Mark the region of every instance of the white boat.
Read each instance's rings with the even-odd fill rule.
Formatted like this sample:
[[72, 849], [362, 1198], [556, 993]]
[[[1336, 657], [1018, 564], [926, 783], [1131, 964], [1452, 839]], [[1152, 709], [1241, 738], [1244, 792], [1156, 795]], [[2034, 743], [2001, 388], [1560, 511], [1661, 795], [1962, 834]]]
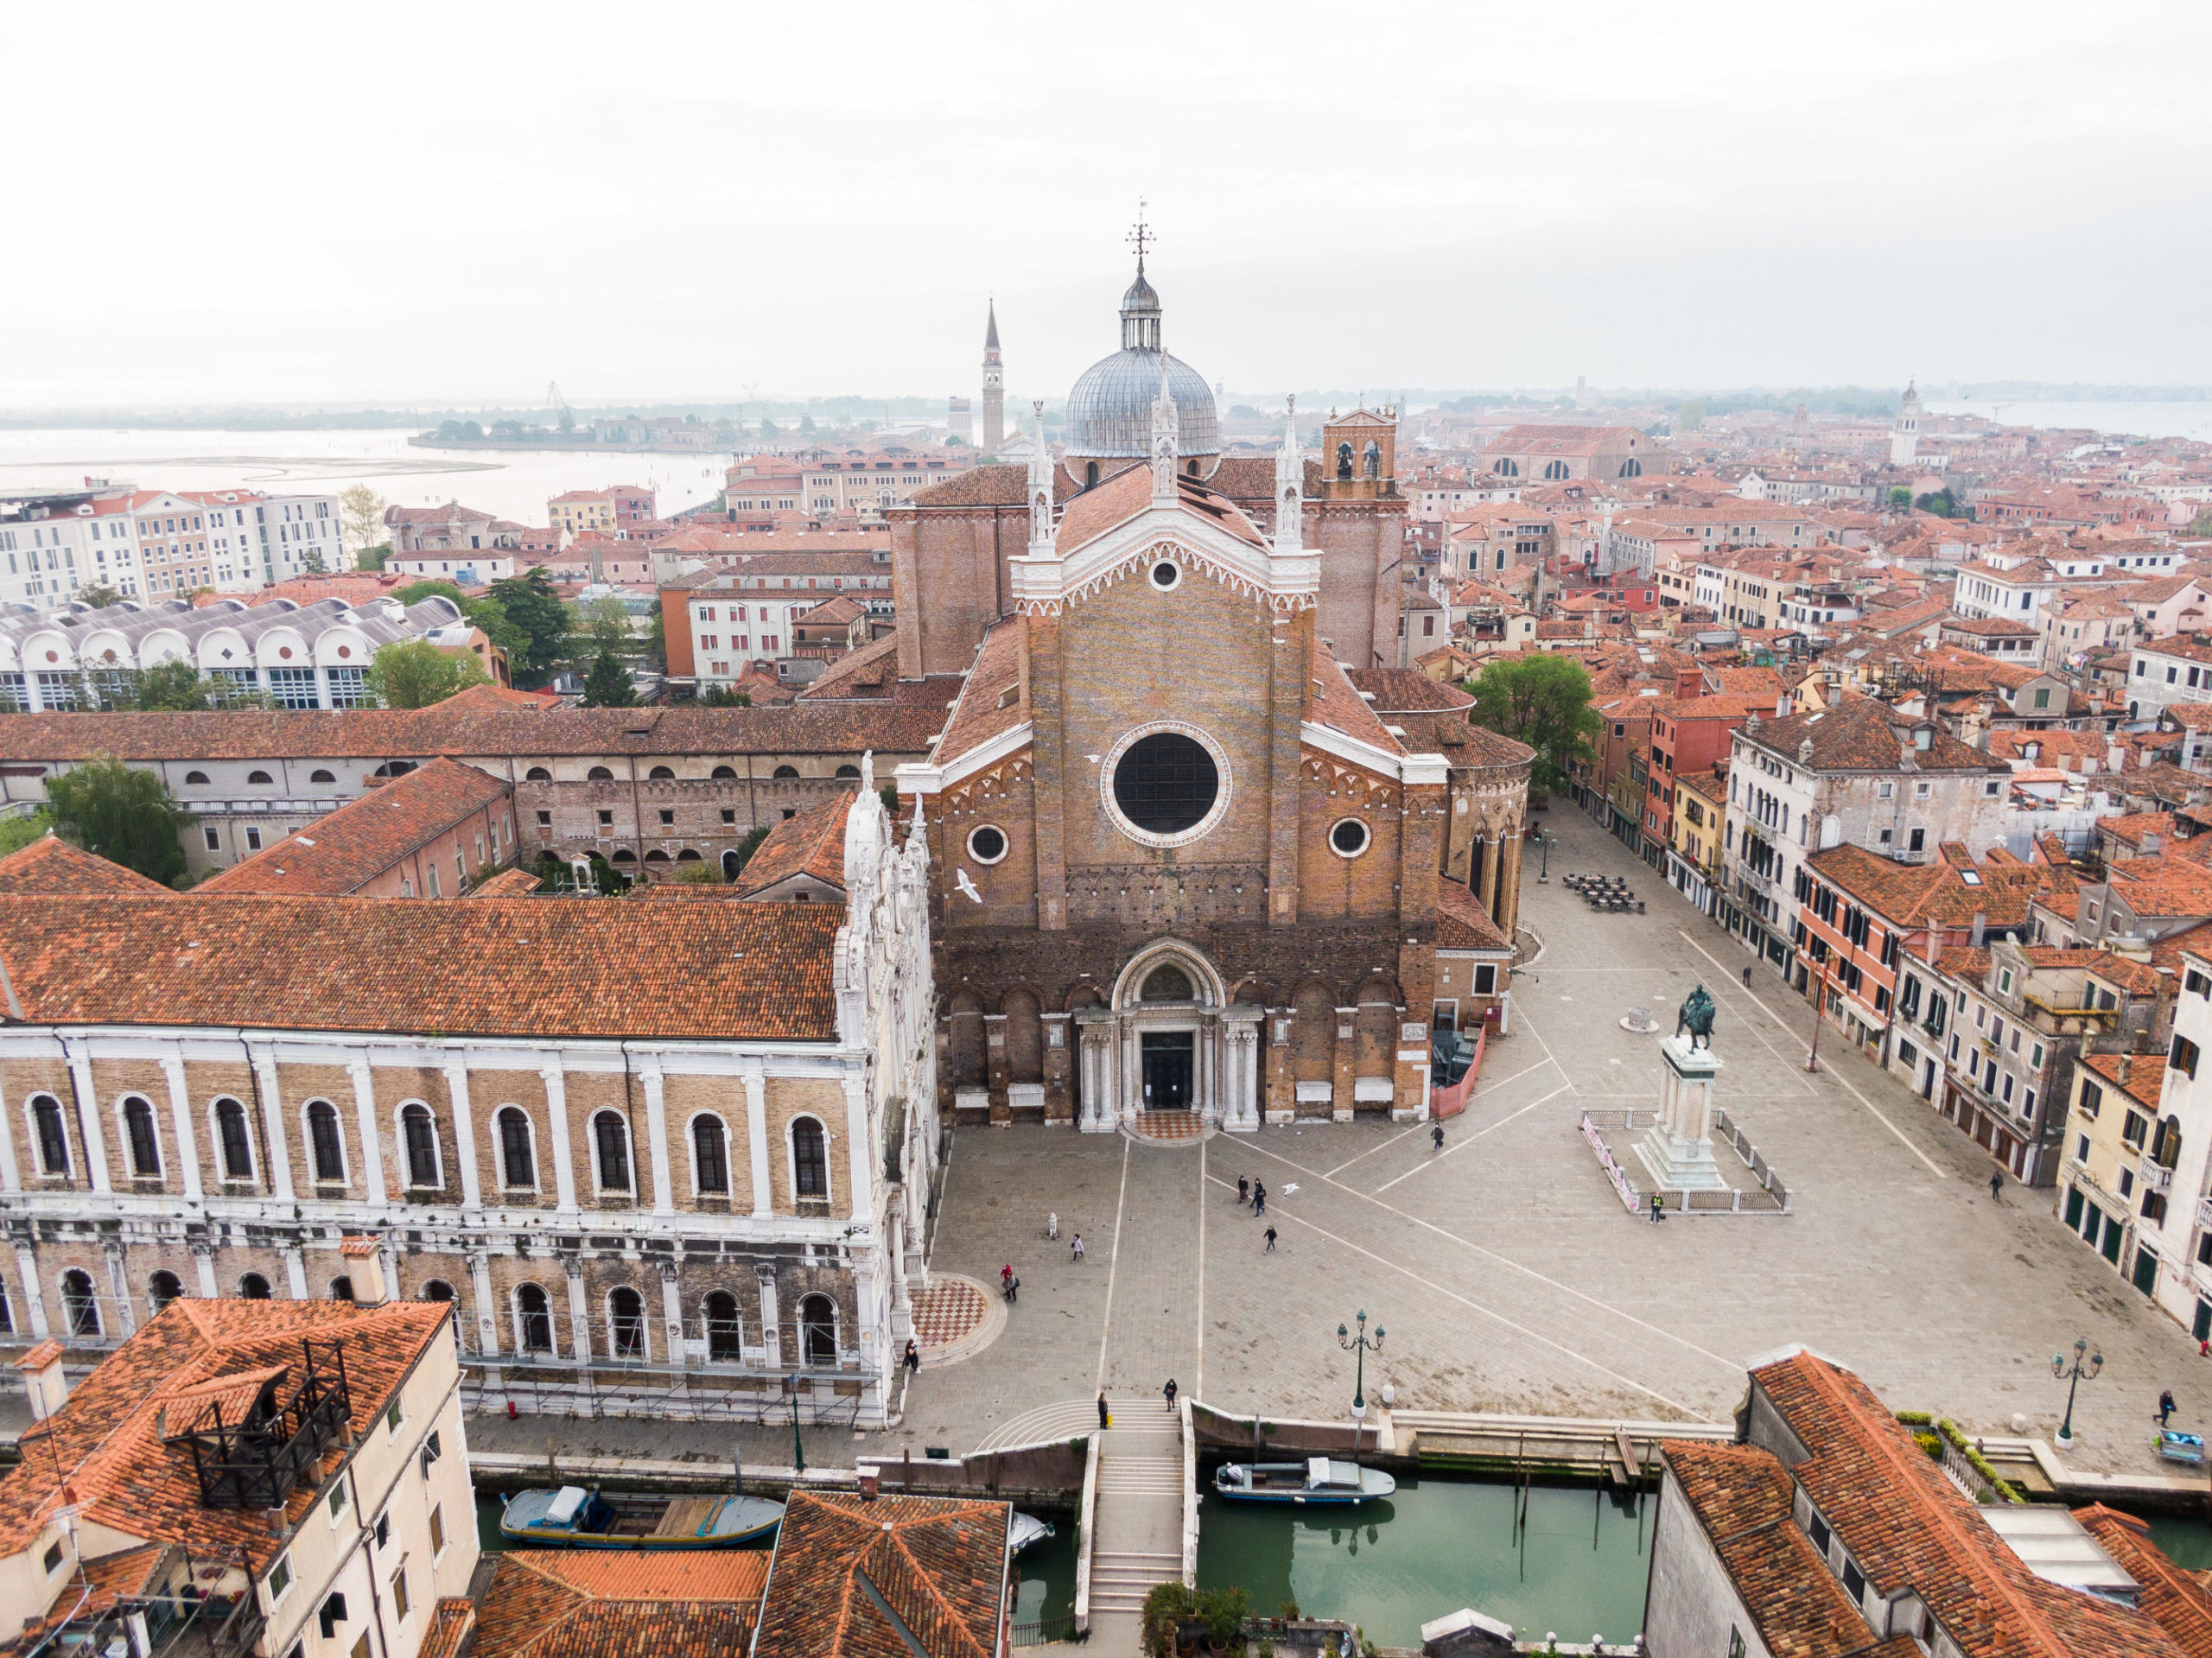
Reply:
[[1321, 1505], [1352, 1505], [1394, 1495], [1395, 1478], [1382, 1471], [1364, 1468], [1355, 1463], [1316, 1456], [1300, 1463], [1224, 1464], [1214, 1478], [1217, 1493], [1226, 1500]]

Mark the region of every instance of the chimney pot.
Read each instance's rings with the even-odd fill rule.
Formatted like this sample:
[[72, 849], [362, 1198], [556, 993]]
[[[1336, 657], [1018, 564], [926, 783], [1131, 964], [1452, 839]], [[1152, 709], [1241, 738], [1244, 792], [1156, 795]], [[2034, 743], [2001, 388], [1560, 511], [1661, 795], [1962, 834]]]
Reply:
[[34, 1420], [44, 1420], [56, 1413], [67, 1400], [69, 1389], [63, 1369], [64, 1346], [59, 1340], [49, 1339], [36, 1346], [17, 1362], [17, 1368], [23, 1375]]

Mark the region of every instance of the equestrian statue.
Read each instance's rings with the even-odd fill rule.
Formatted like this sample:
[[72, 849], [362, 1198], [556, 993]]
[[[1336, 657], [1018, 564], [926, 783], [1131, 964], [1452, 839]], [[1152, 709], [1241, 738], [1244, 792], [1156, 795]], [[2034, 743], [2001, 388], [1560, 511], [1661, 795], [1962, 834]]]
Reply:
[[1699, 1045], [1701, 1038], [1703, 1046], [1709, 1050], [1717, 1005], [1700, 982], [1680, 1007], [1675, 1035], [1679, 1037], [1686, 1030], [1691, 1034], [1693, 1048]]

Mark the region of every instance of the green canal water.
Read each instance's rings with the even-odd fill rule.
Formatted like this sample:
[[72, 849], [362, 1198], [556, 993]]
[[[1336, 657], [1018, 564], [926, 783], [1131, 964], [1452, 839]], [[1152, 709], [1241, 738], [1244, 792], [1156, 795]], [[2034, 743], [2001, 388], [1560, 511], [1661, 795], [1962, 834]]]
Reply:
[[1629, 1642], [1642, 1629], [1656, 1493], [1616, 1496], [1603, 1488], [1535, 1487], [1529, 1490], [1526, 1526], [1515, 1525], [1518, 1490], [1498, 1483], [1402, 1477], [1393, 1499], [1334, 1514], [1281, 1505], [1224, 1502], [1209, 1490], [1202, 1498], [1198, 1585], [1244, 1587], [1255, 1613], [1274, 1615], [1285, 1599], [1294, 1599], [1304, 1615], [1354, 1621], [1378, 1644], [1418, 1648], [1421, 1623], [1466, 1606], [1511, 1623], [1523, 1636], [1556, 1631], [1561, 1640]]

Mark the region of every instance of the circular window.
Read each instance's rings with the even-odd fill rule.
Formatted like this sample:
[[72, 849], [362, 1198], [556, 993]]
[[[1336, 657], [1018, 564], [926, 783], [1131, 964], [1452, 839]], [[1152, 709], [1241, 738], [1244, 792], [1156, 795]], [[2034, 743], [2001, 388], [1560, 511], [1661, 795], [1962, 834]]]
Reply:
[[1007, 837], [1001, 830], [994, 826], [983, 825], [971, 831], [966, 842], [969, 855], [978, 863], [988, 865], [999, 862], [1006, 856], [1008, 849]]
[[1150, 572], [1150, 580], [1154, 587], [1162, 591], [1173, 590], [1181, 581], [1181, 567], [1171, 560], [1161, 560], [1154, 565]]
[[1335, 852], [1346, 858], [1355, 857], [1364, 852], [1370, 845], [1371, 837], [1366, 824], [1357, 819], [1348, 818], [1336, 823], [1330, 833], [1330, 844]]
[[1226, 757], [1212, 741], [1191, 727], [1169, 725], [1142, 728], [1122, 738], [1101, 769], [1105, 803], [1124, 832], [1144, 844], [1164, 848], [1186, 844], [1209, 832], [1225, 813], [1230, 792]]
[[351, 646], [346, 645], [341, 645], [337, 647], [336, 653], [340, 659], [351, 658]]

